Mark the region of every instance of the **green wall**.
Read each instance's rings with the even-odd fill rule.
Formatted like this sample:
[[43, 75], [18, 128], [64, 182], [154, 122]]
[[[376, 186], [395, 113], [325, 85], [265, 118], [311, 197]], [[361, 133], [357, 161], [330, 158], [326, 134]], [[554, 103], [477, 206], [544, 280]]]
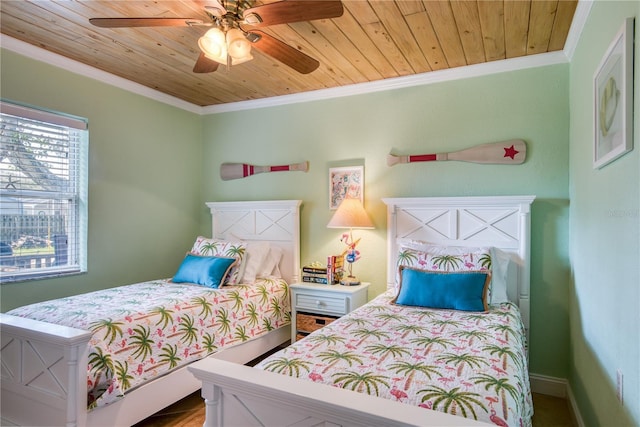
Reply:
[[199, 230], [201, 198], [201, 170], [202, 134], [201, 117], [98, 82], [27, 58], [2, 49], [0, 95], [5, 99], [88, 118], [90, 134], [88, 249], [88, 273], [56, 279], [3, 284], [0, 290], [2, 311], [33, 302], [119, 285], [173, 275], [183, 255], [188, 250]]
[[[302, 262], [325, 259], [325, 255], [342, 251], [338, 231], [325, 228], [333, 212], [328, 209], [328, 168], [338, 166], [365, 165], [365, 202], [377, 229], [356, 231], [362, 238], [362, 258], [353, 269], [362, 279], [373, 282], [371, 296], [384, 291], [386, 274], [386, 212], [382, 197], [494, 195], [536, 195], [532, 211], [532, 259], [530, 371], [565, 379], [568, 375], [569, 348], [568, 297], [569, 275], [568, 244], [569, 212], [569, 65], [557, 65], [390, 91], [283, 106], [204, 116], [195, 115], [17, 55], [2, 51], [2, 97], [86, 117], [90, 122], [89, 241], [89, 274], [61, 279], [2, 285], [2, 311], [31, 302], [143, 280], [171, 276], [197, 233], [210, 234], [210, 215], [203, 203], [210, 200], [302, 199]], [[401, 155], [463, 149], [477, 144], [522, 137], [528, 144], [528, 161], [521, 166], [482, 165], [459, 162], [423, 163], [386, 167], [385, 156], [392, 150]], [[297, 162], [310, 160], [310, 172], [285, 172], [265, 174], [234, 181], [222, 181], [218, 175], [221, 162], [246, 162], [265, 165]]]
[[[376, 230], [360, 230], [362, 259], [354, 265], [354, 271], [363, 280], [372, 282], [370, 297], [384, 291], [386, 279], [386, 209], [381, 197], [494, 195], [537, 195], [532, 211], [532, 258], [530, 371], [565, 379], [568, 372], [568, 294], [569, 272], [568, 249], [568, 161], [569, 151], [568, 64], [548, 67], [315, 102], [211, 115], [204, 119], [204, 199], [211, 200], [278, 199], [289, 198], [302, 199], [302, 262], [321, 261], [328, 255], [341, 251], [340, 231], [325, 228], [332, 214], [328, 207], [328, 168], [337, 166], [365, 165], [365, 205], [376, 226]], [[392, 150], [400, 154], [417, 154], [456, 150], [487, 142], [506, 140], [520, 137], [528, 143], [528, 159], [524, 165], [482, 165], [459, 162], [418, 163], [386, 167], [386, 155]], [[310, 160], [309, 172], [278, 172], [223, 182], [218, 175], [221, 162], [241, 162], [263, 165], [287, 164]], [[209, 213], [202, 209], [202, 229], [209, 226]]]
[[[570, 67], [570, 108], [571, 114], [570, 155], [570, 249], [572, 273], [570, 292], [571, 355], [569, 381], [586, 426], [640, 426], [640, 317], [638, 308], [640, 301], [640, 172], [640, 117], [640, 45], [638, 37], [640, 2], [605, 2], [594, 3]], [[593, 119], [593, 76], [606, 50], [626, 18], [636, 16], [634, 115], [634, 151], [599, 170], [592, 169]], [[619, 368], [623, 375], [624, 405], [616, 400], [616, 372]]]

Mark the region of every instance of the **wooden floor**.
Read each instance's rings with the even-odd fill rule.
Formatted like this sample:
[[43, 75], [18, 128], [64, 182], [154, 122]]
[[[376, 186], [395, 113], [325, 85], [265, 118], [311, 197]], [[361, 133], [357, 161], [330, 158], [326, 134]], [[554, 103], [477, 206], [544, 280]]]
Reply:
[[[191, 395], [140, 423], [136, 424], [135, 427], [199, 427], [203, 425], [204, 419], [204, 405], [199, 391]], [[573, 427], [567, 403], [564, 399], [537, 394], [533, 393], [533, 397], [535, 414], [533, 418], [533, 427]]]
[[533, 427], [574, 427], [567, 400], [560, 398], [533, 393], [534, 408]]

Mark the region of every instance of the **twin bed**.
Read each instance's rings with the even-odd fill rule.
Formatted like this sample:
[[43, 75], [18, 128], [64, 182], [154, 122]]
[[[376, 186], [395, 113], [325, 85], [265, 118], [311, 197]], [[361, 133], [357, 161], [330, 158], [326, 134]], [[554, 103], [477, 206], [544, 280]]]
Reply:
[[[527, 368], [527, 342], [529, 319], [529, 286], [530, 206], [534, 197], [384, 198], [388, 208], [388, 258], [387, 291], [367, 304], [260, 362], [255, 368], [243, 364], [289, 340], [287, 301], [271, 299], [287, 292], [284, 285], [299, 281], [299, 201], [211, 203], [213, 239], [247, 242], [248, 253], [265, 253], [265, 243], [284, 252], [277, 271], [263, 278], [209, 292], [232, 305], [226, 308], [203, 303], [201, 294], [191, 295], [198, 286], [183, 284], [187, 299], [173, 301], [175, 331], [156, 331], [162, 316], [125, 326], [121, 336], [134, 340], [128, 356], [112, 364], [119, 373], [110, 376], [128, 382], [124, 362], [145, 373], [197, 352], [200, 360], [172, 369], [152, 381], [119, 390], [115, 380], [102, 389], [118, 398], [88, 410], [87, 366], [96, 366], [95, 336], [111, 338], [104, 328], [85, 329], [61, 326], [11, 315], [2, 315], [2, 422], [24, 425], [131, 425], [201, 387], [206, 409], [205, 426], [364, 425], [481, 425], [485, 423], [514, 426], [530, 425], [532, 413]], [[448, 295], [443, 302], [424, 301], [431, 294], [419, 291], [424, 286], [440, 286], [441, 279], [458, 275], [474, 281], [474, 294], [462, 303], [456, 295]], [[142, 299], [156, 288], [167, 286], [166, 280], [139, 285]], [[145, 354], [144, 363], [135, 364], [150, 345], [157, 345], [161, 341], [158, 355]], [[117, 352], [129, 346], [129, 342], [113, 340]], [[266, 321], [257, 315], [275, 311], [275, 318]], [[179, 340], [168, 344], [164, 337], [174, 334]], [[224, 347], [222, 341], [231, 341], [232, 347]], [[457, 310], [444, 308], [453, 303]]]
[[[533, 197], [472, 197], [468, 198], [423, 198], [383, 199], [388, 207], [388, 290], [368, 303], [269, 357], [252, 368], [209, 359], [198, 362], [189, 368], [203, 383], [202, 393], [206, 407], [206, 426], [244, 426], [325, 425], [384, 426], [419, 425], [440, 426], [479, 425], [530, 426], [533, 413], [527, 367], [527, 342], [529, 319], [529, 279], [530, 209]], [[485, 284], [490, 271], [490, 288]], [[444, 297], [448, 289], [457, 289]]]
[[[212, 216], [212, 238], [198, 238], [191, 249], [203, 257], [193, 257], [195, 262], [210, 260], [228, 262], [221, 267], [235, 283], [218, 289], [163, 279], [100, 291], [22, 307], [0, 316], [2, 381], [1, 409], [2, 425], [124, 426], [133, 424], [199, 389], [201, 384], [186, 368], [190, 362], [207, 356], [238, 363], [246, 363], [290, 339], [290, 304], [287, 284], [299, 280], [299, 200], [285, 201], [208, 203]], [[185, 274], [187, 279], [194, 270], [186, 258], [175, 277]], [[227, 271], [228, 264], [236, 258], [243, 258], [242, 263]]]

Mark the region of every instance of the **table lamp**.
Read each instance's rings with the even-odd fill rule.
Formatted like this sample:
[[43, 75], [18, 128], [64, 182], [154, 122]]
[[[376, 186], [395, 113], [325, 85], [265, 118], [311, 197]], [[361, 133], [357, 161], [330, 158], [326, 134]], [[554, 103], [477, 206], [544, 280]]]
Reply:
[[353, 263], [358, 259], [358, 252], [355, 248], [360, 239], [354, 242], [352, 231], [354, 228], [363, 229], [373, 229], [374, 225], [365, 210], [361, 201], [355, 198], [345, 198], [340, 204], [327, 226], [327, 228], [349, 228], [349, 234], [343, 234], [341, 239], [347, 246], [345, 257], [348, 264], [348, 276], [339, 281], [341, 285], [350, 286], [357, 285], [361, 282], [353, 275], [352, 270]]

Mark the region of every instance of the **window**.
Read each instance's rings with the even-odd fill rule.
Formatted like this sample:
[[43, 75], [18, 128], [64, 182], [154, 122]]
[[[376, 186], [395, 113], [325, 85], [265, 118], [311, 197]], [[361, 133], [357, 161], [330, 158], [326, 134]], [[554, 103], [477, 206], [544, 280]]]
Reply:
[[87, 120], [36, 109], [2, 101], [0, 109], [0, 283], [55, 277], [61, 275], [86, 272], [87, 237], [88, 139]]

